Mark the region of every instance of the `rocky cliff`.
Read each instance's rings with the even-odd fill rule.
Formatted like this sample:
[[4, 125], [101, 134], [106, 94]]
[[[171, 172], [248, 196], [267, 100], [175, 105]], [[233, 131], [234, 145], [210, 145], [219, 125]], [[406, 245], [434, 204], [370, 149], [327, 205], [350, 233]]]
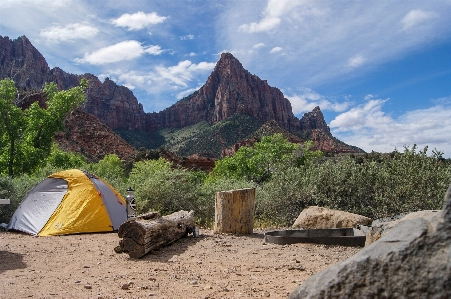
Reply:
[[300, 130], [299, 120], [293, 115], [291, 105], [279, 89], [269, 86], [265, 80], [261, 80], [258, 76], [250, 74], [231, 53], [222, 53], [220, 58], [204, 86], [194, 93], [154, 116], [161, 126], [180, 128], [195, 124], [204, 121], [214, 124], [236, 114], [245, 114], [256, 118], [264, 122], [274, 120], [282, 127], [290, 131]]
[[315, 129], [330, 133], [330, 129], [325, 121], [324, 117], [320, 109], [321, 108], [317, 106], [310, 112], [304, 114], [300, 121], [300, 129], [303, 130], [313, 130]]
[[137, 150], [135, 149], [106, 125], [99, 121], [96, 117], [81, 110], [75, 110], [68, 115], [64, 121], [65, 131], [55, 134], [55, 140], [63, 150], [67, 151], [80, 153], [84, 155], [89, 162], [97, 162], [109, 154], [115, 154], [122, 160], [132, 161], [137, 154]]
[[344, 145], [337, 145], [337, 140], [332, 136], [319, 107], [304, 115], [301, 120], [294, 116], [290, 102], [285, 98], [279, 89], [269, 86], [267, 82], [245, 70], [240, 62], [231, 53], [223, 53], [205, 84], [197, 91], [164, 110], [158, 113], [145, 113], [142, 106], [130, 90], [124, 86], [120, 86], [107, 78], [102, 82], [95, 76], [91, 74], [76, 75], [67, 73], [59, 68], [50, 69], [45, 59], [24, 35], [15, 40], [0, 36], [0, 79], [8, 77], [12, 78], [18, 87], [26, 91], [40, 90], [45, 82], [54, 82], [62, 89], [67, 89], [77, 85], [81, 78], [87, 78], [89, 82], [89, 87], [87, 91], [87, 101], [82, 109], [95, 116], [103, 123], [113, 130], [123, 130], [138, 131], [150, 133], [162, 128], [169, 128], [178, 129], [197, 124], [204, 121], [212, 125], [225, 120], [235, 115], [246, 115], [254, 118], [262, 122], [273, 122], [288, 132], [298, 136], [303, 140], [313, 139], [317, 147], [322, 150], [337, 152], [356, 152], [355, 148]]
[[145, 115], [142, 105], [138, 103], [137, 99], [129, 89], [123, 86], [119, 86], [107, 78], [103, 83], [95, 76], [91, 74], [76, 75], [68, 73], [57, 67], [50, 69], [45, 59], [24, 35], [15, 40], [0, 36], [0, 79], [8, 77], [14, 80], [17, 87], [26, 90], [41, 90], [45, 82], [55, 82], [60, 89], [67, 89], [78, 85], [81, 78], [86, 78], [89, 82], [89, 87], [87, 93], [87, 101], [83, 109], [87, 112], [94, 115], [107, 125], [112, 129], [124, 128], [125, 129], [141, 129], [145, 127]]

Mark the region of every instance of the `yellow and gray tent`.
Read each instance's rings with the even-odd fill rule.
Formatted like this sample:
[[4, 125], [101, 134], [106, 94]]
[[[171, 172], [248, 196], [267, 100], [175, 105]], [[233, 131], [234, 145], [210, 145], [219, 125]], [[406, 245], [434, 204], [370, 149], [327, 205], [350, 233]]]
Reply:
[[114, 231], [127, 220], [126, 202], [118, 192], [105, 181], [91, 174], [76, 169], [72, 169], [52, 174], [38, 184], [29, 192], [13, 215], [7, 229], [22, 231], [33, 235], [44, 236]]

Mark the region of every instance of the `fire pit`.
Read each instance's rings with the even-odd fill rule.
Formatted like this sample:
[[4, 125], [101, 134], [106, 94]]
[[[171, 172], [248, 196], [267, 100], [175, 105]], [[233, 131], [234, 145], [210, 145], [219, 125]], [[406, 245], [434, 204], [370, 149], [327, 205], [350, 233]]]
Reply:
[[355, 246], [363, 247], [365, 244], [366, 236], [355, 236], [353, 228], [335, 228], [333, 229], [310, 229], [290, 230], [270, 231], [265, 233], [264, 240], [265, 243], [283, 244], [306, 243], [312, 243], [330, 245]]

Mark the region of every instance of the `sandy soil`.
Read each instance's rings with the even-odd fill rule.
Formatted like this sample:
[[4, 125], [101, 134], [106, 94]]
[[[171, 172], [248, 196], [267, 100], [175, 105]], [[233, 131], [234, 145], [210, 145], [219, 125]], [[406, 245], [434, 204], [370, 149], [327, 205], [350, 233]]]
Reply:
[[249, 236], [215, 235], [209, 230], [201, 230], [198, 239], [189, 236], [178, 241], [172, 245], [153, 252], [138, 260], [132, 259], [125, 253], [119, 254], [113, 252], [120, 240], [116, 233], [74, 235], [54, 237], [33, 237], [29, 235], [9, 232], [0, 232], [0, 298], [259, 298], [263, 297], [278, 298], [286, 298], [290, 292], [311, 275], [335, 263], [346, 259], [360, 250], [360, 248], [307, 244], [280, 245], [263, 243], [263, 231], [256, 231]]

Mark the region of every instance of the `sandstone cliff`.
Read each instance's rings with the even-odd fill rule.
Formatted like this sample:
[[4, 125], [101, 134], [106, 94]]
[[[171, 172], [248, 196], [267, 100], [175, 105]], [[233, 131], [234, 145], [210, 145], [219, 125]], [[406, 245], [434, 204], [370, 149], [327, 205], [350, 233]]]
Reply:
[[221, 57], [207, 81], [199, 90], [156, 115], [152, 115], [162, 127], [170, 127], [181, 128], [204, 121], [214, 124], [236, 114], [243, 114], [252, 116], [264, 122], [274, 120], [282, 127], [290, 131], [300, 130], [299, 120], [293, 115], [291, 105], [279, 89], [269, 86], [266, 81], [261, 79], [245, 70], [240, 62], [231, 53], [222, 53]]
[[[151, 133], [159, 129], [166, 128], [180, 129], [202, 122], [206, 122], [212, 125], [230, 118], [235, 115], [246, 115], [259, 120], [263, 123], [272, 122], [293, 135], [299, 136], [301, 140], [313, 139], [318, 149], [337, 153], [344, 152], [362, 152], [361, 150], [345, 144], [336, 139], [332, 136], [319, 107], [304, 115], [300, 120], [294, 116], [289, 100], [285, 98], [279, 89], [269, 86], [267, 82], [245, 70], [239, 61], [231, 53], [223, 53], [205, 84], [197, 91], [164, 110], [157, 113], [145, 113], [142, 106], [130, 90], [124, 86], [120, 86], [107, 78], [102, 82], [95, 76], [91, 74], [76, 75], [67, 73], [59, 68], [50, 69], [45, 59], [24, 35], [15, 40], [0, 36], [0, 79], [7, 77], [12, 78], [18, 87], [30, 93], [41, 89], [45, 82], [55, 82], [61, 90], [77, 86], [81, 78], [87, 78], [89, 82], [89, 87], [87, 91], [87, 101], [82, 109], [96, 117], [110, 128], [114, 130], [127, 130]], [[251, 141], [244, 141], [240, 144], [246, 144]], [[231, 145], [224, 145], [223, 149]], [[34, 98], [29, 96], [28, 101]]]
[[119, 86], [107, 78], [103, 83], [95, 76], [91, 74], [76, 75], [68, 73], [57, 67], [50, 69], [45, 59], [24, 35], [15, 40], [0, 36], [0, 79], [8, 77], [14, 80], [17, 87], [26, 90], [41, 90], [45, 82], [55, 82], [60, 89], [68, 89], [78, 85], [81, 78], [86, 78], [89, 82], [89, 87], [87, 93], [87, 101], [84, 107], [85, 111], [95, 116], [112, 129], [124, 128], [125, 129], [140, 129], [145, 127], [145, 115], [142, 105], [138, 103], [137, 99], [129, 89], [123, 86]]

